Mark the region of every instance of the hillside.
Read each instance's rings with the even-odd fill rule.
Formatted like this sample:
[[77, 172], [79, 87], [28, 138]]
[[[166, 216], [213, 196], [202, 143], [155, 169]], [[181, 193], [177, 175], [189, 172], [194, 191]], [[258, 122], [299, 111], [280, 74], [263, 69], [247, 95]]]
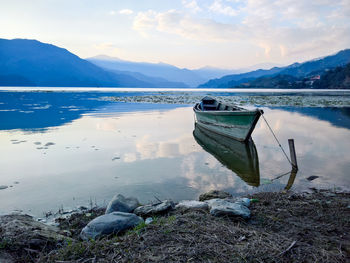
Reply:
[[[219, 79], [214, 79], [207, 82], [197, 87], [202, 88], [231, 88], [239, 86], [243, 83], [251, 83], [255, 79], [269, 76], [271, 81], [272, 78], [278, 74], [286, 76], [286, 75], [291, 76], [297, 78], [307, 77], [311, 74], [316, 72], [320, 72], [340, 66], [342, 66], [350, 62], [350, 49], [349, 49], [338, 52], [337, 54], [318, 59], [313, 60], [302, 63], [295, 63], [290, 65], [286, 67], [275, 67], [268, 70], [258, 70], [241, 74], [228, 75], [223, 77]], [[252, 85], [244, 85], [247, 87], [256, 87], [257, 82]]]
[[320, 80], [316, 81], [315, 82], [313, 86], [316, 88], [327, 89], [350, 89], [350, 64], [349, 62], [346, 66], [342, 67], [338, 67], [332, 70], [328, 71], [324, 74], [321, 76]]
[[339, 66], [334, 69], [330, 70], [321, 70], [315, 71], [307, 77], [296, 77], [289, 75], [279, 74], [271, 76], [266, 76], [262, 77], [249, 81], [240, 84], [239, 88], [262, 88], [289, 89], [302, 89], [306, 88], [329, 89], [350, 89], [350, 62], [345, 66]]
[[[165, 81], [160, 81], [142, 77], [138, 78], [122, 72], [113, 72], [107, 71], [71, 53], [65, 49], [52, 45], [39, 42], [35, 40], [17, 39], [12, 40], [0, 39], [0, 86], [38, 86], [61, 87], [148, 87], [166, 86], [169, 82]], [[169, 84], [174, 86], [176, 84]]]
[[87, 60], [102, 68], [106, 70], [117, 71], [121, 71], [128, 72], [128, 74], [133, 74], [137, 73], [149, 77], [161, 79], [165, 81], [176, 82], [181, 82], [190, 87], [195, 87], [206, 80], [199, 75], [195, 73], [190, 70], [186, 69], [181, 69], [171, 65], [163, 63], [156, 63], [136, 62], [126, 61], [115, 58], [104, 56], [97, 56], [99, 57], [88, 58]]
[[102, 55], [86, 59], [89, 61], [106, 70], [122, 72], [131, 76], [141, 75], [145, 78], [152, 78], [156, 81], [168, 81], [172, 83], [177, 83], [178, 87], [186, 86], [195, 87], [209, 80], [210, 78], [221, 77], [225, 75], [241, 71], [239, 70], [230, 70], [208, 67], [204, 67], [199, 69], [191, 70], [184, 68], [183, 69], [164, 63], [157, 63], [135, 62], [127, 61], [107, 56]]

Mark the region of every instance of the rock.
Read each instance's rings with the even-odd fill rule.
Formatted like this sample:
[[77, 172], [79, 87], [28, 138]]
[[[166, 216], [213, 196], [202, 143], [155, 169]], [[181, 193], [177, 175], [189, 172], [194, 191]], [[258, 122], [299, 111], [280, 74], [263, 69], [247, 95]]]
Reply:
[[106, 209], [105, 214], [111, 213], [114, 212], [124, 212], [129, 213], [139, 206], [139, 200], [138, 202], [137, 198], [131, 197], [125, 198], [123, 195], [119, 194], [117, 195], [115, 195], [111, 201], [109, 203]]
[[239, 216], [245, 219], [249, 219], [251, 214], [249, 208], [248, 208], [244, 205], [240, 203], [233, 203], [229, 201], [221, 199], [214, 199], [207, 201], [208, 204], [210, 209], [210, 213], [214, 216]]
[[144, 220], [132, 213], [116, 212], [111, 212], [113, 213], [106, 214], [98, 217], [89, 222], [81, 231], [80, 236], [83, 240], [95, 239], [105, 235], [114, 234], [118, 234], [116, 233], [122, 232], [128, 229], [136, 226]]
[[250, 205], [250, 199], [248, 198], [241, 198], [237, 199], [234, 203], [241, 204], [247, 207], [251, 206]]
[[232, 195], [226, 192], [219, 190], [212, 190], [208, 192], [200, 195], [199, 197], [199, 201], [203, 201], [213, 199], [218, 199], [231, 198], [232, 196]]
[[174, 204], [173, 202], [169, 200], [166, 200], [156, 204], [151, 204], [143, 206], [137, 207], [134, 211], [134, 213], [140, 216], [144, 217], [153, 215], [158, 214], [164, 213], [174, 208]]
[[69, 240], [69, 238], [59, 234], [57, 229], [51, 226], [42, 223], [35, 220], [31, 216], [27, 215], [12, 214], [8, 215], [0, 216], [0, 227], [1, 239], [7, 243], [12, 247], [16, 247], [19, 249], [29, 248], [41, 250], [52, 245], [56, 246], [58, 242], [59, 243], [65, 240]]
[[309, 176], [308, 178], [305, 178], [309, 181], [315, 180], [315, 179], [319, 178], [319, 176], [311, 175], [313, 176]]
[[4, 185], [0, 185], [0, 190], [3, 190], [8, 188], [8, 186]]
[[145, 224], [147, 225], [152, 223], [153, 222], [153, 218], [152, 217], [148, 217], [147, 219], [146, 217]]
[[198, 201], [192, 200], [185, 200], [178, 203], [175, 208], [178, 209], [202, 209], [207, 210], [209, 207], [207, 203], [205, 202]]

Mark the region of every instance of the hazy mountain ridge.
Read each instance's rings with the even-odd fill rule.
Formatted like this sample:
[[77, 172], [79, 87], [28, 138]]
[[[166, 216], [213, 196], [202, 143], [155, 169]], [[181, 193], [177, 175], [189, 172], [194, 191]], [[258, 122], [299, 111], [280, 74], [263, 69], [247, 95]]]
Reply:
[[[296, 78], [300, 78], [307, 77], [311, 74], [319, 73], [339, 66], [343, 66], [350, 62], [350, 48], [339, 52], [334, 55], [332, 55], [304, 62], [305, 63], [294, 63], [285, 67], [275, 67], [268, 70], [258, 70], [241, 74], [229, 75], [223, 77], [219, 79], [213, 79], [199, 86], [199, 88], [232, 88], [240, 86], [241, 87], [259, 87], [257, 83], [261, 83], [261, 87], [267, 87], [272, 88], [274, 83], [283, 79], [287, 80], [285, 76], [290, 76]], [[281, 75], [281, 77], [274, 77], [277, 75]], [[266, 84], [270, 81], [270, 85]], [[258, 82], [253, 80], [258, 79]], [[265, 80], [262, 78], [268, 78]]]
[[[144, 87], [167, 88], [183, 88], [194, 87], [210, 78], [214, 78], [197, 87], [204, 88], [231, 88], [236, 87], [253, 88], [288, 88], [292, 86], [296, 88], [309, 88], [306, 77], [317, 74], [323, 75], [326, 71], [350, 62], [350, 49], [341, 51], [333, 55], [320, 58], [301, 63], [294, 63], [285, 67], [274, 67], [270, 69], [260, 69], [242, 73], [245, 69], [228, 70], [210, 67], [205, 67], [193, 70], [183, 69], [164, 63], [132, 62], [106, 56], [99, 56], [86, 60], [82, 59], [63, 48], [48, 44], [42, 43], [36, 40], [16, 39], [12, 40], [0, 39], [0, 86], [13, 86], [84, 87]], [[259, 65], [267, 67], [268, 63]], [[250, 68], [258, 67], [258, 64]]]
[[42, 43], [36, 40], [18, 39], [8, 40], [4, 39], [0, 39], [0, 86], [23, 86], [76, 87], [172, 87], [186, 87], [186, 85], [179, 83], [173, 83], [166, 80], [154, 79], [141, 76], [142, 75], [134, 76], [121, 72], [113, 72], [105, 70], [88, 61], [80, 58], [65, 49], [49, 44]]
[[331, 70], [319, 70], [311, 72], [308, 76], [304, 77], [296, 77], [291, 75], [279, 74], [270, 76], [266, 76], [262, 77], [249, 81], [240, 84], [239, 88], [263, 88], [290, 89], [304, 89], [308, 88], [321, 89], [350, 89], [350, 62], [347, 65], [334, 68]]
[[200, 84], [208, 80], [213, 77], [222, 76], [231, 73], [235, 72], [232, 70], [228, 70], [212, 68], [204, 68], [195, 70], [191, 70], [184, 68], [179, 68], [169, 64], [163, 63], [134, 62], [119, 59], [106, 56], [98, 56], [96, 57], [88, 58], [87, 60], [102, 68], [106, 70], [129, 72], [131, 74], [138, 73], [148, 77], [156, 78], [160, 78], [174, 83], [178, 82], [182, 83], [181, 86], [185, 85], [191, 87], [196, 87]]
[[228, 75], [218, 79], [213, 79], [205, 83], [198, 86], [198, 88], [225, 88], [234, 87], [240, 85], [241, 83], [249, 81], [262, 76], [277, 74], [283, 70], [284, 69], [276, 67], [269, 70], [265, 70], [261, 69], [250, 72], [232, 75]]

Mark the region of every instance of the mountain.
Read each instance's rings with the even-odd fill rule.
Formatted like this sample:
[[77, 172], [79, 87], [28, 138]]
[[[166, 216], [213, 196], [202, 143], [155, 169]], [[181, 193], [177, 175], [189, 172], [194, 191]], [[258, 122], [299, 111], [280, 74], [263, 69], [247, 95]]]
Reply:
[[202, 83], [206, 82], [211, 78], [225, 76], [223, 75], [235, 73], [235, 70], [229, 70], [213, 68], [206, 67], [194, 70], [190, 70], [185, 68], [181, 69], [172, 65], [164, 63], [156, 63], [138, 62], [134, 62], [122, 60], [118, 58], [110, 57], [104, 55], [100, 55], [95, 57], [89, 58], [87, 60], [102, 68], [106, 70], [123, 72], [124, 74], [128, 74], [132, 76], [136, 76], [135, 73], [141, 74], [146, 77], [156, 78], [172, 82], [181, 82], [190, 87], [195, 87]]
[[297, 77], [290, 75], [279, 74], [271, 76], [266, 76], [262, 77], [243, 83], [241, 83], [239, 87], [244, 88], [262, 88], [289, 89], [303, 89], [307, 88], [328, 89], [350, 89], [350, 62], [348, 64], [344, 66], [340, 66], [330, 70], [320, 70], [314, 71], [305, 77]]
[[284, 69], [276, 67], [268, 70], [265, 70], [261, 69], [245, 73], [244, 73], [229, 75], [223, 77], [218, 79], [214, 79], [210, 80], [207, 82], [198, 86], [198, 88], [228, 88], [237, 86], [244, 82], [246, 82], [262, 76], [277, 74]]
[[350, 64], [349, 62], [346, 66], [342, 67], [338, 67], [332, 70], [330, 70], [326, 72], [321, 76], [320, 80], [315, 81], [313, 85], [314, 88], [318, 88], [323, 89], [323, 88], [332, 89], [350, 89]]
[[128, 72], [133, 74], [138, 73], [148, 77], [159, 78], [169, 81], [174, 82], [181, 82], [187, 85], [192, 87], [196, 86], [205, 81], [203, 78], [190, 70], [186, 69], [181, 69], [171, 65], [163, 63], [158, 63], [136, 62], [127, 61], [116, 58], [104, 56], [98, 56], [96, 57], [88, 58], [87, 60], [102, 68], [106, 70], [119, 71]]
[[16, 39], [12, 40], [0, 39], [0, 86], [48, 86], [53, 87], [57, 86], [64, 87], [139, 87], [160, 87], [179, 86], [175, 83], [170, 83], [164, 80], [148, 78], [141, 75], [135, 76], [121, 72], [111, 72], [103, 69], [86, 60], [82, 59], [66, 50], [50, 44], [42, 43], [36, 40]]
[[342, 66], [350, 62], [350, 48], [339, 52], [334, 55], [328, 56], [322, 58], [309, 61], [302, 63], [295, 63], [285, 67], [275, 67], [268, 70], [257, 70], [245, 73], [240, 74], [228, 75], [223, 77], [219, 79], [213, 79], [199, 86], [201, 88], [232, 88], [238, 86], [243, 83], [248, 83], [257, 78], [264, 77], [272, 77], [278, 75], [287, 75], [298, 78], [306, 77], [317, 72], [320, 72], [334, 68], [338, 66]]
[[[209, 80], [215, 78], [219, 78], [226, 75], [231, 74], [237, 74], [245, 72], [250, 70], [238, 69], [231, 69], [233, 70], [227, 69], [223, 69], [212, 67], [206, 66], [208, 67], [203, 67], [198, 69], [190, 70], [200, 76], [203, 80], [208, 81]], [[203, 83], [205, 81], [201, 82]]]

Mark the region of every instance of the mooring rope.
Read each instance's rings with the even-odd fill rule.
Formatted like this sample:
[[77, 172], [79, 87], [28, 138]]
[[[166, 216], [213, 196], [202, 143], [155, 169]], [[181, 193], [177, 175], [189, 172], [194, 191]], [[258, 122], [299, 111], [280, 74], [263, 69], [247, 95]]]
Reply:
[[261, 115], [262, 117], [266, 123], [268, 127], [275, 139], [282, 151], [290, 164], [293, 166], [292, 162], [291, 161], [286, 153], [284, 149], [280, 143], [272, 129], [264, 116], [263, 113]]

